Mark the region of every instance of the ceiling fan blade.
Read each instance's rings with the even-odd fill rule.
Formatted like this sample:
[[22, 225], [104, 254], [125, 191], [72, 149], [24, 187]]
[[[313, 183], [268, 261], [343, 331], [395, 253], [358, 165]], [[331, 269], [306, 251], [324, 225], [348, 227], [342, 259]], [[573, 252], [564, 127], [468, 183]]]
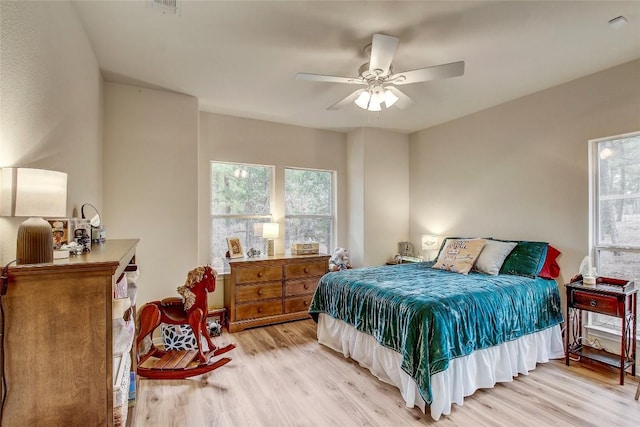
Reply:
[[387, 86], [386, 89], [390, 90], [398, 99], [394, 105], [401, 109], [407, 108], [414, 103], [413, 99], [397, 88], [393, 86]]
[[386, 75], [388, 72], [395, 53], [396, 48], [399, 42], [399, 38], [382, 34], [374, 34], [373, 36], [371, 48], [371, 55], [369, 63], [369, 70], [373, 72], [378, 69], [378, 75]]
[[465, 64], [463, 60], [456, 62], [418, 69], [410, 71], [402, 72], [395, 74], [389, 78], [389, 82], [398, 85], [408, 84], [444, 78], [459, 76], [464, 75]]
[[354, 102], [358, 96], [366, 89], [359, 89], [348, 95], [344, 98], [327, 108], [327, 110], [336, 110], [340, 109], [349, 104]]
[[353, 77], [349, 77], [335, 76], [315, 74], [303, 73], [296, 73], [296, 80], [303, 80], [323, 82], [341, 83], [354, 84], [367, 84], [361, 80], [363, 79]]

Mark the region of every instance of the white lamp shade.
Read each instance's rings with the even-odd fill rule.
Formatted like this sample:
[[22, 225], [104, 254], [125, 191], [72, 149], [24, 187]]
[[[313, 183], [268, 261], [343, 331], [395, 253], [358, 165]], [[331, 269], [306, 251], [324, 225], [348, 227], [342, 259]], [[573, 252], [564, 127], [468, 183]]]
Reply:
[[436, 235], [422, 235], [422, 250], [429, 251], [436, 250], [437, 248], [438, 240], [438, 236]]
[[371, 98], [371, 102], [379, 105], [383, 103], [385, 100], [384, 90], [381, 88], [376, 88], [373, 92]]
[[363, 90], [355, 100], [355, 104], [361, 108], [370, 111], [381, 111], [383, 102], [386, 108], [388, 108], [394, 105], [399, 99], [391, 90], [385, 89], [380, 86], [375, 87], [366, 90]]
[[0, 191], [0, 215], [4, 216], [27, 217], [65, 217], [67, 201], [67, 174], [62, 172], [24, 168], [2, 168]]
[[381, 111], [381, 104], [377, 102], [376, 103], [373, 97], [372, 98], [369, 104], [368, 111]]
[[371, 97], [371, 95], [368, 90], [363, 90], [355, 101], [356, 105], [363, 109], [367, 109], [369, 104], [369, 101]]
[[263, 237], [263, 223], [255, 223], [253, 224], [254, 232], [254, 237]]
[[279, 223], [275, 223], [271, 222], [273, 223], [263, 223], [263, 230], [262, 237], [268, 239], [274, 239], [279, 237]]
[[385, 105], [388, 109], [389, 108], [395, 104], [398, 100], [399, 99], [391, 90], [387, 89], [386, 88], [384, 95], [384, 99]]
[[22, 223], [18, 229], [16, 253], [17, 264], [30, 264], [49, 263], [53, 261], [53, 246], [52, 229], [49, 223], [40, 217], [66, 217], [67, 193], [67, 173], [37, 169], [21, 168], [3, 168], [1, 173], [0, 192], [0, 215], [18, 217], [30, 217]]

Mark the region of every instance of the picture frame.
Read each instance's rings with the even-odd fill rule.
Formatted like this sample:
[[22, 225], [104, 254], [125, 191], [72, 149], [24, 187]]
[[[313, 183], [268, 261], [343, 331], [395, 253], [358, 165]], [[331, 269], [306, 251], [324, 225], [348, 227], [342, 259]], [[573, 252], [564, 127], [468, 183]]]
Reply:
[[69, 226], [69, 218], [55, 218], [47, 219], [52, 228], [53, 239], [54, 249], [59, 249], [63, 245], [69, 244], [69, 237], [70, 233]]
[[239, 258], [244, 256], [243, 249], [239, 238], [237, 237], [229, 237], [228, 236], [227, 241], [229, 252], [229, 257], [232, 258]]

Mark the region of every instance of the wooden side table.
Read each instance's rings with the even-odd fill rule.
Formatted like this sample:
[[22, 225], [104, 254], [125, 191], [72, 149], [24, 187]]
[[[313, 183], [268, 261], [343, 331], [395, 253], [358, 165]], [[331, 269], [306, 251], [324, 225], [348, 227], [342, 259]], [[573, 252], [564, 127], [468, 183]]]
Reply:
[[[582, 279], [579, 275], [575, 281], [565, 285], [567, 294], [567, 316], [565, 340], [566, 352], [566, 366], [570, 364], [570, 356], [574, 355], [618, 368], [620, 372], [619, 384], [624, 385], [625, 370], [631, 368], [631, 375], [636, 376], [636, 314], [637, 309], [636, 300], [638, 291], [635, 287], [633, 282], [628, 282], [624, 280], [602, 277], [597, 279], [596, 285], [589, 286], [582, 283]], [[584, 310], [616, 317], [622, 319], [620, 351], [619, 355], [585, 345], [580, 338], [583, 330], [582, 314]]]

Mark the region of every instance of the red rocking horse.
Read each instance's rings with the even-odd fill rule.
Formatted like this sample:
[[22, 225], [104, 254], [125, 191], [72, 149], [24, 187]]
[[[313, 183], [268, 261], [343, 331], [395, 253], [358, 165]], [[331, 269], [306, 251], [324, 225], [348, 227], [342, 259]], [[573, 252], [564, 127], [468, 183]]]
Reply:
[[[216, 271], [209, 266], [197, 268], [189, 272], [185, 284], [177, 289], [182, 298], [174, 297], [166, 298], [161, 301], [153, 301], [146, 304], [141, 308], [139, 315], [139, 331], [136, 341], [136, 347], [138, 351], [138, 363], [137, 374], [142, 377], [157, 379], [182, 379], [212, 371], [230, 362], [231, 358], [221, 358], [213, 363], [212, 358], [227, 352], [235, 348], [234, 343], [218, 348], [212, 341], [207, 329], [206, 317], [207, 309], [207, 293], [215, 291]], [[148, 337], [162, 323], [173, 325], [190, 325], [197, 344], [197, 350], [163, 350], [156, 347]], [[149, 350], [141, 355], [141, 345], [151, 342]], [[207, 350], [203, 349], [203, 342], [202, 337], [207, 345]]]

